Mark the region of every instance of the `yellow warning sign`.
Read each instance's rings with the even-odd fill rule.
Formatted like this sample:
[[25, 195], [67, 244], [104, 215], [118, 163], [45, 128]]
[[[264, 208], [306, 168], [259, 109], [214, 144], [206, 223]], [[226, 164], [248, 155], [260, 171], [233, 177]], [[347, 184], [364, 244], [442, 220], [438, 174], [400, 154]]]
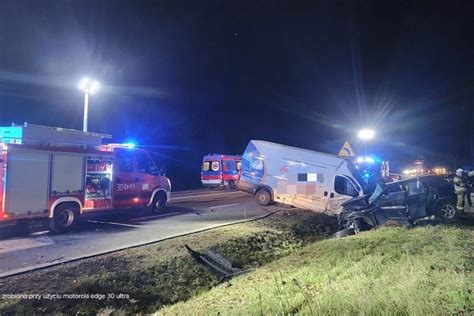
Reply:
[[352, 148], [348, 141], [345, 141], [345, 142], [338, 154], [339, 157], [355, 157], [355, 153]]

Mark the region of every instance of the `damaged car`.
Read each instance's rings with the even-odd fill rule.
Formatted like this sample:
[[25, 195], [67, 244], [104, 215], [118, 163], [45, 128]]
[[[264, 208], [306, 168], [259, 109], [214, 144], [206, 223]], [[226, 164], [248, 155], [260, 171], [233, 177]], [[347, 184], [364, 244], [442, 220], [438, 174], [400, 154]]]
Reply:
[[343, 237], [383, 225], [395, 224], [409, 226], [415, 224], [417, 220], [431, 216], [435, 216], [440, 219], [447, 220], [454, 218], [456, 214], [456, 194], [455, 196], [453, 185], [441, 177], [435, 176], [420, 176], [418, 177], [406, 179], [385, 184], [379, 183], [372, 194], [359, 197], [350, 200], [342, 204], [343, 210], [339, 217], [339, 226], [344, 229], [335, 234], [335, 237]]

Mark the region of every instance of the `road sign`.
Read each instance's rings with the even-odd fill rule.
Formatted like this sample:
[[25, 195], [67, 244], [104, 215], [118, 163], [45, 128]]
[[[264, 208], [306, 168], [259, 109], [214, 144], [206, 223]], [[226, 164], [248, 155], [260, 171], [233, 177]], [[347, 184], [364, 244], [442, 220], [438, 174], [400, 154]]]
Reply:
[[345, 142], [338, 154], [339, 157], [355, 157], [355, 153], [352, 148], [349, 142], [347, 141], [345, 141]]

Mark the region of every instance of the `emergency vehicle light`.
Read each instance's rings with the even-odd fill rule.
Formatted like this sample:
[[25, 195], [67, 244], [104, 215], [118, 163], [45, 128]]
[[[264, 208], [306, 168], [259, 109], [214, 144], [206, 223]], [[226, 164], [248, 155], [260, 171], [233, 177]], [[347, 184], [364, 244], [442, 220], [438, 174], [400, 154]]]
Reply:
[[116, 148], [127, 148], [131, 149], [135, 148], [136, 145], [133, 143], [112, 143], [108, 144], [100, 146], [101, 150], [108, 151], [112, 151]]
[[23, 135], [23, 130], [21, 126], [10, 126], [8, 127], [0, 127], [0, 141], [5, 144], [11, 143], [14, 144], [20, 144], [22, 143]]
[[375, 161], [373, 157], [367, 157], [366, 156], [365, 161], [369, 163], [374, 163]]
[[368, 163], [372, 164], [379, 161], [380, 160], [376, 157], [368, 156], [364, 157], [358, 157], [356, 160], [357, 163]]

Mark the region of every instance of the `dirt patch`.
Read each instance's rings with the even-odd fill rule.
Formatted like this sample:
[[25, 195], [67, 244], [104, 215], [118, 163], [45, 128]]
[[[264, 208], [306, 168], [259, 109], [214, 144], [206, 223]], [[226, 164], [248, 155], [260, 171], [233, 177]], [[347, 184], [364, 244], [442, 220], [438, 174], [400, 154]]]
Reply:
[[[263, 220], [235, 225], [119, 252], [4, 279], [0, 279], [1, 294], [57, 294], [63, 297], [32, 299], [0, 299], [0, 312], [4, 314], [40, 312], [45, 313], [84, 314], [94, 314], [99, 310], [116, 311], [120, 310], [129, 313], [147, 313], [155, 311], [162, 306], [182, 301], [202, 292], [207, 291], [218, 284], [220, 280], [203, 266], [193, 260], [187, 253], [182, 245], [187, 244], [200, 251], [211, 250], [227, 257], [235, 267], [246, 269], [255, 268], [292, 253], [312, 241], [328, 237], [335, 231], [337, 224], [335, 219], [321, 214], [293, 209], [278, 213]], [[72, 298], [64, 294], [98, 294], [106, 297], [84, 298]]]

